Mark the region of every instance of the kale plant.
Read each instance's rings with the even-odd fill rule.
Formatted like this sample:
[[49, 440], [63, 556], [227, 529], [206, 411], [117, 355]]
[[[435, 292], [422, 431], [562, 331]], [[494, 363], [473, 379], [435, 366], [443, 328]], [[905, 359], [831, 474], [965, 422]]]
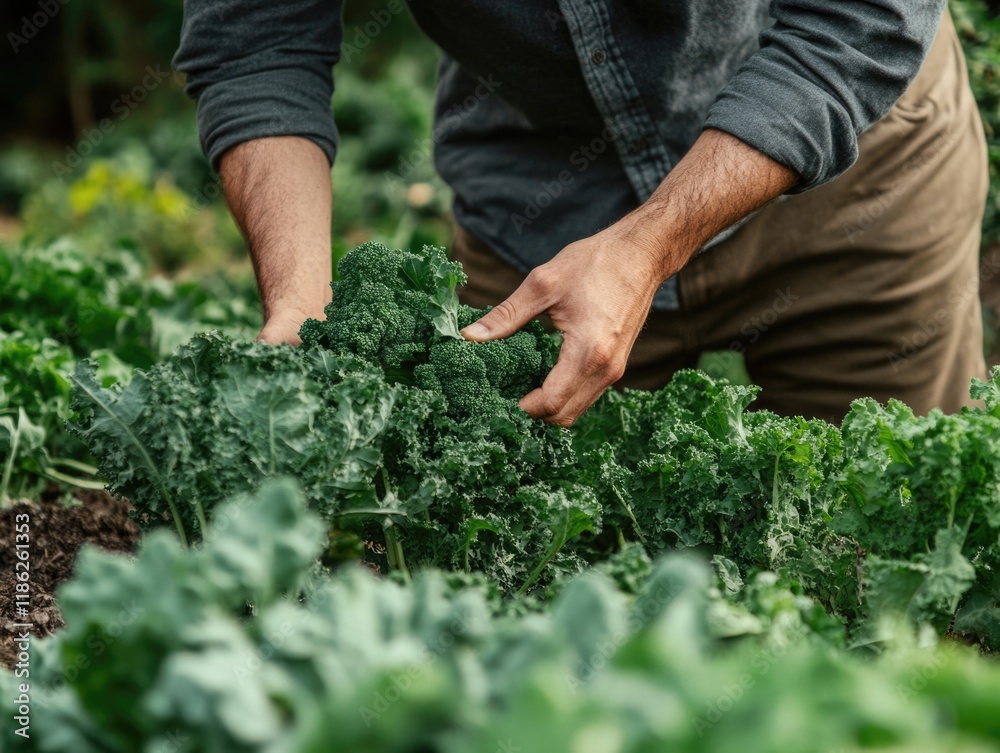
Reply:
[[556, 353], [553, 340], [537, 324], [506, 340], [490, 343], [465, 342], [458, 330], [484, 313], [459, 305], [455, 288], [466, 279], [440, 248], [426, 248], [422, 256], [368, 243], [345, 256], [324, 321], [308, 320], [301, 329], [302, 348], [241, 343], [214, 334], [198, 336], [163, 363], [137, 374], [125, 389], [104, 389], [96, 382], [94, 364], [82, 363], [74, 378], [74, 404], [79, 416], [73, 428], [95, 454], [112, 490], [133, 500], [139, 522], [151, 527], [170, 519], [185, 538], [198, 538], [205, 529], [213, 507], [230, 493], [253, 491], [265, 478], [286, 474], [299, 478], [312, 505], [343, 530], [385, 548], [389, 567], [432, 566], [487, 571], [507, 590], [527, 588], [550, 571], [576, 572], [587, 563], [571, 550], [580, 533], [599, 529], [600, 512], [592, 491], [573, 482], [574, 453], [566, 430], [533, 421], [518, 408], [518, 398], [540, 384]]
[[304, 323], [301, 348], [236, 342], [218, 335], [200, 335], [150, 371], [138, 371], [128, 386], [102, 388], [90, 363], [79, 365], [74, 380], [75, 430], [96, 456], [112, 490], [132, 499], [140, 523], [152, 527], [171, 520], [186, 539], [202, 537], [217, 503], [231, 494], [251, 492], [270, 476], [293, 475], [301, 481], [310, 505], [334, 525], [328, 561], [358, 555], [401, 572], [430, 567], [485, 574], [503, 593], [547, 598], [541, 584], [559, 582], [638, 543], [649, 553], [693, 548], [720, 559], [729, 582], [753, 582], [759, 570], [773, 571], [788, 590], [811, 596], [855, 628], [857, 641], [880, 640], [876, 628], [884, 615], [901, 614], [916, 622], [970, 633], [989, 645], [1000, 645], [1000, 373], [973, 388], [987, 408], [917, 417], [900, 404], [858, 400], [842, 427], [750, 409], [757, 391], [684, 370], [659, 392], [609, 391], [570, 431], [532, 420], [517, 407], [519, 398], [540, 384], [555, 358], [556, 340], [536, 324], [507, 339], [488, 343], [465, 342], [459, 330], [483, 313], [460, 305], [455, 289], [466, 279], [440, 248], [425, 248], [421, 255], [367, 243], [344, 257], [325, 320]]

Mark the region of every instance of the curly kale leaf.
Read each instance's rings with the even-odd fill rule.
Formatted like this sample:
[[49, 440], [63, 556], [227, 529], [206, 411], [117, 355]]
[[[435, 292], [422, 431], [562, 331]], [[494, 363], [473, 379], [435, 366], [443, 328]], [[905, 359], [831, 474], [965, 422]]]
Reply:
[[448, 260], [444, 248], [427, 246], [421, 256], [411, 255], [402, 265], [402, 272], [415, 288], [425, 292], [428, 297], [427, 301], [431, 312], [430, 319], [439, 335], [445, 337], [461, 340], [459, 321], [459, 307], [456, 288], [468, 281], [459, 264]]
[[933, 411], [919, 418], [906, 406], [893, 400], [885, 408], [868, 399], [857, 401], [844, 421], [845, 475], [844, 486], [852, 503], [835, 521], [836, 529], [856, 538], [867, 550], [884, 557], [907, 557], [930, 549], [940, 530], [957, 525], [970, 527], [966, 552], [971, 556], [981, 548], [995, 558], [997, 536], [1000, 531], [1000, 420], [987, 412], [973, 410], [954, 415]]
[[81, 363], [74, 377], [74, 405], [80, 417], [70, 428], [88, 444], [112, 490], [131, 499], [137, 520], [146, 527], [159, 525], [167, 513], [183, 537], [201, 535], [213, 507], [232, 493], [254, 491], [264, 479], [283, 474], [294, 474], [304, 484], [310, 499], [330, 511], [372, 506], [376, 496], [371, 482], [381, 458], [378, 444], [397, 392], [377, 373], [357, 362], [322, 360], [299, 349], [238, 342], [212, 334], [196, 337], [170, 359], [146, 372], [138, 371], [125, 389], [104, 389], [94, 380], [95, 364]]

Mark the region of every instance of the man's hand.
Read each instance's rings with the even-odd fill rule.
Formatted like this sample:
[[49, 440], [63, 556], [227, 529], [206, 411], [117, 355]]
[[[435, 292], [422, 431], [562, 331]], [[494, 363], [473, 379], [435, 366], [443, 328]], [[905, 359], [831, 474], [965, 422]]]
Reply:
[[535, 269], [508, 299], [462, 332], [468, 340], [484, 341], [507, 337], [541, 314], [547, 313], [564, 338], [558, 362], [541, 387], [523, 398], [520, 406], [533, 417], [569, 427], [608, 387], [621, 377], [632, 348], [647, 317], [656, 289], [665, 279], [677, 273], [698, 250], [714, 236], [794, 186], [799, 178], [794, 172], [724, 132], [707, 130], [646, 203], [605, 231], [567, 246], [552, 261]]
[[271, 344], [299, 344], [298, 330], [306, 318], [324, 318], [323, 308], [331, 299], [331, 190], [330, 165], [323, 151], [309, 140], [297, 137], [270, 137], [243, 143], [224, 154], [220, 168], [227, 200], [249, 248], [261, 296], [265, 323], [258, 339]]
[[681, 252], [667, 264], [653, 237], [644, 237], [642, 231], [622, 221], [596, 235], [569, 245], [550, 262], [535, 269], [509, 298], [462, 332], [468, 340], [485, 341], [509, 336], [543, 313], [547, 313], [564, 338], [558, 362], [541, 387], [522, 399], [521, 407], [532, 416], [568, 427], [610, 386], [623, 375], [629, 354], [649, 313], [653, 297], [660, 283], [687, 260]]
[[325, 316], [323, 312], [309, 314], [299, 309], [288, 308], [272, 312], [258, 336], [257, 340], [272, 345], [285, 343], [295, 346], [302, 344], [298, 333], [303, 322], [310, 318], [323, 320]]

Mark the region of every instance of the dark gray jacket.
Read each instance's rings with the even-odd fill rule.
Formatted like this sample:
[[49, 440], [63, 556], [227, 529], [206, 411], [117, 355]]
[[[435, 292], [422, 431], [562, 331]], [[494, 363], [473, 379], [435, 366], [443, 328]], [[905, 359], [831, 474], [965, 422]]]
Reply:
[[[567, 244], [611, 224], [647, 198], [707, 126], [726, 131], [801, 174], [800, 192], [834, 179], [857, 160], [857, 136], [886, 114], [917, 74], [938, 27], [947, 0], [579, 0], [414, 2], [407, 3], [420, 26], [443, 50], [433, 136], [436, 167], [455, 192], [454, 214], [461, 224], [523, 270], [545, 262]], [[333, 68], [344, 46], [375, 36], [364, 29], [342, 29], [340, 0], [186, 0], [182, 40], [173, 65], [188, 76], [188, 93], [197, 98], [200, 139], [214, 167], [225, 150], [246, 140], [269, 135], [302, 135], [317, 142], [333, 162], [339, 141], [330, 107]], [[676, 287], [667, 283], [656, 300], [658, 308], [676, 307]], [[384, 19], [399, 11], [400, 0], [386, 0]]]

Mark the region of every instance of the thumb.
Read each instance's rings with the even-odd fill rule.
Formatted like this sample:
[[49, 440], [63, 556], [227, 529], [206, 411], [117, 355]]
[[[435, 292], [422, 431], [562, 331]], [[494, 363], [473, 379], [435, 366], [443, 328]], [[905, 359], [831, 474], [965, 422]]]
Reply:
[[510, 337], [544, 311], [539, 298], [531, 293], [530, 284], [524, 283], [505, 300], [492, 309], [477, 321], [463, 329], [461, 333], [466, 340], [481, 342]]

